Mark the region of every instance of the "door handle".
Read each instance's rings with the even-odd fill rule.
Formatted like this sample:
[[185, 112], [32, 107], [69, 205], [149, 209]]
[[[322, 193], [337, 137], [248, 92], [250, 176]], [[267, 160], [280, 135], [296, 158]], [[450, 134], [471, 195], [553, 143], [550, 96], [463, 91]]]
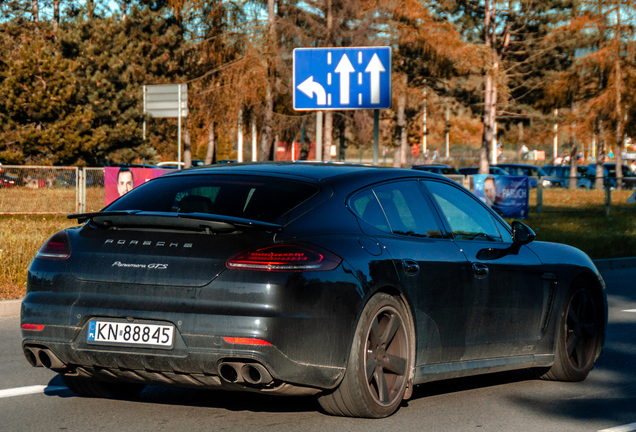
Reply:
[[488, 268], [485, 264], [479, 263], [473, 263], [472, 265], [475, 276], [479, 279], [482, 279], [487, 277], [489, 273], [489, 269]]
[[418, 273], [420, 268], [417, 262], [413, 260], [409, 259], [403, 259], [402, 261], [405, 271], [408, 275], [414, 275]]

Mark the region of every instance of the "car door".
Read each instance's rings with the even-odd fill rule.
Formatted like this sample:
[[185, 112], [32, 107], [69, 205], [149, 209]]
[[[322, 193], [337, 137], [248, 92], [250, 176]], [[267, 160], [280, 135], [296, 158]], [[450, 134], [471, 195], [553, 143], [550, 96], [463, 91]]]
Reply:
[[466, 347], [466, 337], [470, 324], [469, 319], [473, 305], [472, 271], [466, 257], [443, 229], [441, 221], [418, 181], [413, 179], [380, 184], [361, 191], [353, 196], [348, 203], [351, 209], [360, 216], [362, 231], [373, 237], [384, 246], [393, 259], [404, 294], [413, 308], [417, 339], [416, 365], [457, 361], [463, 358]]
[[463, 359], [468, 360], [530, 354], [534, 351], [542, 332], [542, 319], [547, 310], [549, 281], [544, 280], [542, 262], [529, 248], [512, 244], [512, 237], [506, 225], [491, 211], [470, 193], [449, 183], [428, 180], [423, 182], [433, 198], [455, 243], [464, 254], [472, 269], [471, 286], [473, 303], [466, 340], [467, 348]]

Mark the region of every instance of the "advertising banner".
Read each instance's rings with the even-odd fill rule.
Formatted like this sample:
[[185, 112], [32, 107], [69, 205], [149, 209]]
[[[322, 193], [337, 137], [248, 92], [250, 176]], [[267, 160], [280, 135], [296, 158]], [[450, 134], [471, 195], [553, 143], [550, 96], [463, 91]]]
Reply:
[[158, 168], [141, 168], [119, 167], [106, 167], [104, 171], [105, 205], [107, 205], [134, 188], [152, 179], [171, 172], [175, 170]]
[[527, 218], [529, 213], [529, 180], [527, 176], [493, 175], [474, 175], [474, 194], [478, 197], [504, 218]]

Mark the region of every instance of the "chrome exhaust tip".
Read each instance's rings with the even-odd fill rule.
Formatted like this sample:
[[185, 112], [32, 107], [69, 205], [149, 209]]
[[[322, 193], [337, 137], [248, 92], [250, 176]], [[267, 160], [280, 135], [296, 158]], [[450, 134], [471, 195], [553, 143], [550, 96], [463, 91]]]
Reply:
[[40, 349], [32, 347], [25, 347], [23, 351], [26, 359], [29, 364], [34, 367], [42, 367], [43, 365], [40, 360], [39, 357], [39, 353]]
[[59, 358], [48, 349], [41, 349], [38, 354], [38, 358], [41, 364], [45, 367], [52, 370], [57, 371], [66, 369], [66, 364], [62, 362]]
[[256, 363], [249, 363], [244, 365], [241, 369], [241, 374], [246, 382], [253, 385], [265, 386], [271, 384], [273, 381], [273, 379], [265, 367], [260, 364]]

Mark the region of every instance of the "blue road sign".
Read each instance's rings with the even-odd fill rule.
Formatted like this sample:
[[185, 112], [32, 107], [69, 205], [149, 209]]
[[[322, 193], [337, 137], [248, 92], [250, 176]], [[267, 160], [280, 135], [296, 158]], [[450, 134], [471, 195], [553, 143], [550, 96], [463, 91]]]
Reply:
[[391, 107], [391, 47], [351, 47], [347, 48], [295, 48], [293, 56], [294, 110], [340, 110], [363, 109], [386, 109]]

